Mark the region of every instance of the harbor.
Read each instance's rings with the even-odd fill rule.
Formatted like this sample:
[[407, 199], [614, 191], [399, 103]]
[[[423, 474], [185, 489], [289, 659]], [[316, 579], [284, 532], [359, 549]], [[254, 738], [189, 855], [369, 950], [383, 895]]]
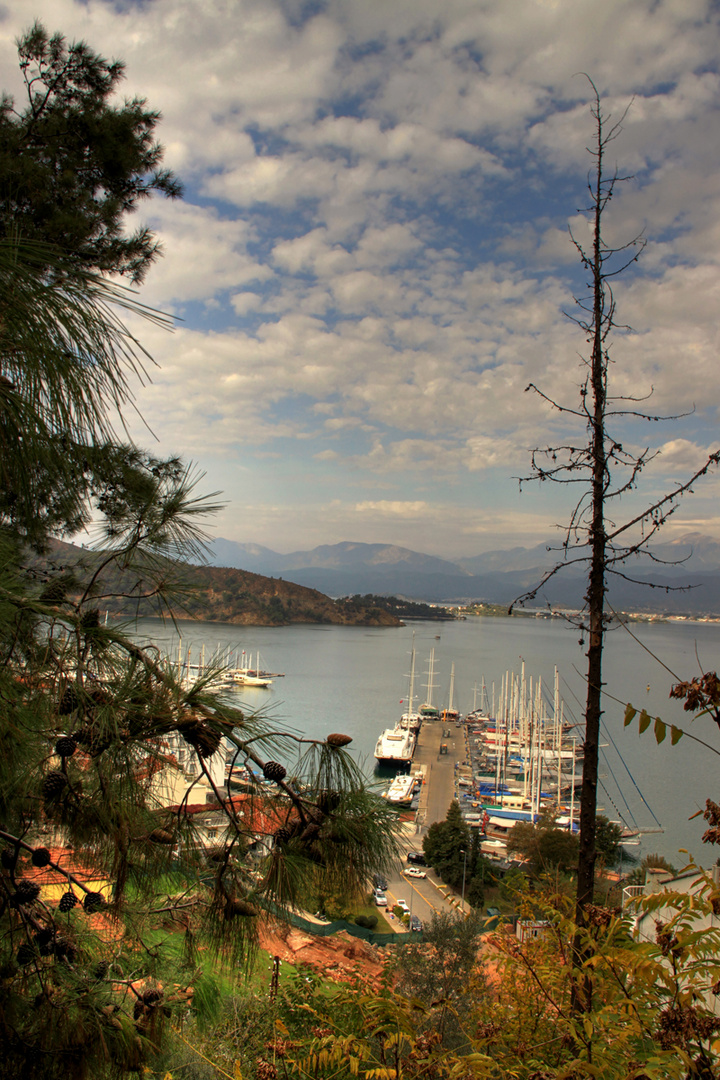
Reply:
[[[465, 716], [480, 702], [484, 679], [492, 713], [493, 682], [497, 713], [502, 675], [525, 658], [527, 669], [552, 688], [554, 667], [558, 666], [567, 723], [577, 722], [582, 716], [585, 687], [580, 673], [585, 657], [575, 634], [559, 621], [494, 617], [444, 624], [439, 642], [436, 625], [426, 622], [395, 630], [324, 626], [252, 627], [252, 632], [226, 624], [180, 623], [185, 653], [191, 645], [193, 658], [218, 651], [259, 650], [269, 671], [286, 673], [266, 689], [247, 687], [233, 690], [233, 703], [250, 714], [260, 712], [277, 731], [319, 740], [338, 730], [353, 738], [349, 751], [370, 781], [383, 791], [398, 768], [378, 776], [374, 752], [380, 730], [391, 727], [406, 712], [413, 630], [419, 659], [436, 649], [436, 705], [449, 706], [449, 676], [455, 662], [455, 707]], [[639, 828], [657, 827], [630, 780], [630, 772], [665, 831], [657, 835], [641, 836], [637, 855], [655, 851], [682, 865], [681, 847], [701, 859], [705, 852], [701, 844], [702, 823], [690, 818], [716, 793], [715, 755], [701, 752], [688, 740], [657, 746], [651, 732], [639, 737], [637, 730], [622, 727], [626, 701], [683, 728], [688, 724], [681, 703], [667, 699], [672, 678], [650, 654], [655, 654], [680, 675], [695, 671], [699, 660], [710, 668], [720, 648], [720, 627], [709, 624], [655, 624], [633, 627], [644, 648], [635, 645], [620, 627], [608, 634], [605, 676], [607, 687], [604, 709], [598, 802], [609, 819], [634, 818]], [[433, 763], [433, 775], [447, 768], [447, 761], [439, 761], [441, 741], [446, 742], [453, 776], [453, 753], [462, 770], [461, 730], [450, 723], [451, 739], [440, 740], [441, 721], [426, 721], [411, 766]], [[158, 646], [164, 655], [177, 658], [178, 629], [149, 618], [137, 624], [138, 639]], [[424, 827], [445, 814], [448, 803], [439, 794], [437, 805], [424, 810]], [[462, 807], [472, 813], [471, 801], [464, 786], [457, 787]], [[472, 751], [479, 736], [468, 730]], [[709, 726], [703, 734], [712, 743]]]

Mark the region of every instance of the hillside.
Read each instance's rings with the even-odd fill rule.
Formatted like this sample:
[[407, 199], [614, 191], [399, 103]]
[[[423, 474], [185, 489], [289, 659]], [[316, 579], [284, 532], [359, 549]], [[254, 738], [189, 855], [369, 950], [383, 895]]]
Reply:
[[[272, 578], [234, 568], [181, 565], [166, 562], [164, 566], [167, 589], [180, 597], [170, 607], [175, 617], [243, 625], [287, 625], [295, 623], [309, 623], [397, 627], [402, 623], [394, 613], [357, 598], [351, 601], [336, 601], [316, 590], [278, 578]], [[157, 596], [146, 597], [148, 586], [141, 573], [113, 570], [102, 573], [94, 592], [99, 610], [116, 616], [136, 617], [159, 614]], [[84, 579], [101, 563], [102, 554], [56, 540], [47, 558], [30, 557], [29, 564], [41, 580], [63, 580], [68, 596], [78, 595], [77, 580]]]

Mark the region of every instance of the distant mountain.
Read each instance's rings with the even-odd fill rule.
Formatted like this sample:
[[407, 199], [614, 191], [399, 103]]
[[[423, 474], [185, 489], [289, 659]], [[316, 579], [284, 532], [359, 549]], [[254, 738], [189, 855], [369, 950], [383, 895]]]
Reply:
[[333, 545], [323, 545], [308, 551], [297, 551], [284, 555], [258, 545], [237, 543], [219, 537], [212, 545], [213, 555], [210, 561], [214, 564], [235, 567], [259, 573], [275, 575], [285, 572], [315, 568], [354, 572], [360, 569], [372, 568], [373, 572], [390, 574], [399, 569], [406, 569], [423, 574], [449, 574], [453, 576], [468, 576], [469, 572], [460, 567], [457, 563], [392, 545], [343, 542]]
[[[449, 560], [417, 552], [400, 546], [346, 542], [283, 555], [264, 547], [219, 539], [213, 543], [212, 563], [284, 578], [333, 596], [377, 594], [403, 596], [411, 599], [438, 603], [477, 600], [506, 605], [536, 586], [545, 573], [561, 560], [562, 553], [556, 540], [530, 548], [497, 549], [469, 558]], [[633, 560], [624, 568], [629, 577], [649, 583], [644, 585], [618, 578], [610, 578], [609, 601], [616, 610], [698, 614], [720, 613], [720, 543], [700, 533], [688, 533], [674, 540], [653, 546], [654, 562], [644, 559]], [[583, 565], [571, 566], [554, 576], [533, 602], [533, 606], [549, 605], [580, 608], [586, 587]]]

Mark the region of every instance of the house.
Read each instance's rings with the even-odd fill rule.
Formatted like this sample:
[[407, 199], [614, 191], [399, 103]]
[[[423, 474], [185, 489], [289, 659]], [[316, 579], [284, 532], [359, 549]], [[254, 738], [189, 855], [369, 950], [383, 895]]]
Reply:
[[[708, 957], [717, 957], [720, 953], [720, 866], [715, 865], [707, 872], [694, 865], [676, 875], [660, 870], [648, 869], [644, 885], [626, 887], [623, 891], [623, 911], [634, 913], [634, 933], [639, 940], [656, 944], [659, 930], [674, 919], [672, 935], [688, 930], [697, 937], [694, 944], [695, 960], [700, 960], [703, 950]], [[703, 995], [706, 1009], [720, 1016], [720, 1001], [713, 992]]]

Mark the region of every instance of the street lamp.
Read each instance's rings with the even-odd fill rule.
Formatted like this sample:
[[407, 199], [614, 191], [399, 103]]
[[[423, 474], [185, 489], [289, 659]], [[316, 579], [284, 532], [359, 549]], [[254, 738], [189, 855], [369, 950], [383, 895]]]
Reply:
[[462, 895], [463, 910], [463, 914], [465, 914], [465, 887], [466, 873], [467, 853], [465, 849], [459, 849], [459, 853], [464, 855], [463, 870]]

